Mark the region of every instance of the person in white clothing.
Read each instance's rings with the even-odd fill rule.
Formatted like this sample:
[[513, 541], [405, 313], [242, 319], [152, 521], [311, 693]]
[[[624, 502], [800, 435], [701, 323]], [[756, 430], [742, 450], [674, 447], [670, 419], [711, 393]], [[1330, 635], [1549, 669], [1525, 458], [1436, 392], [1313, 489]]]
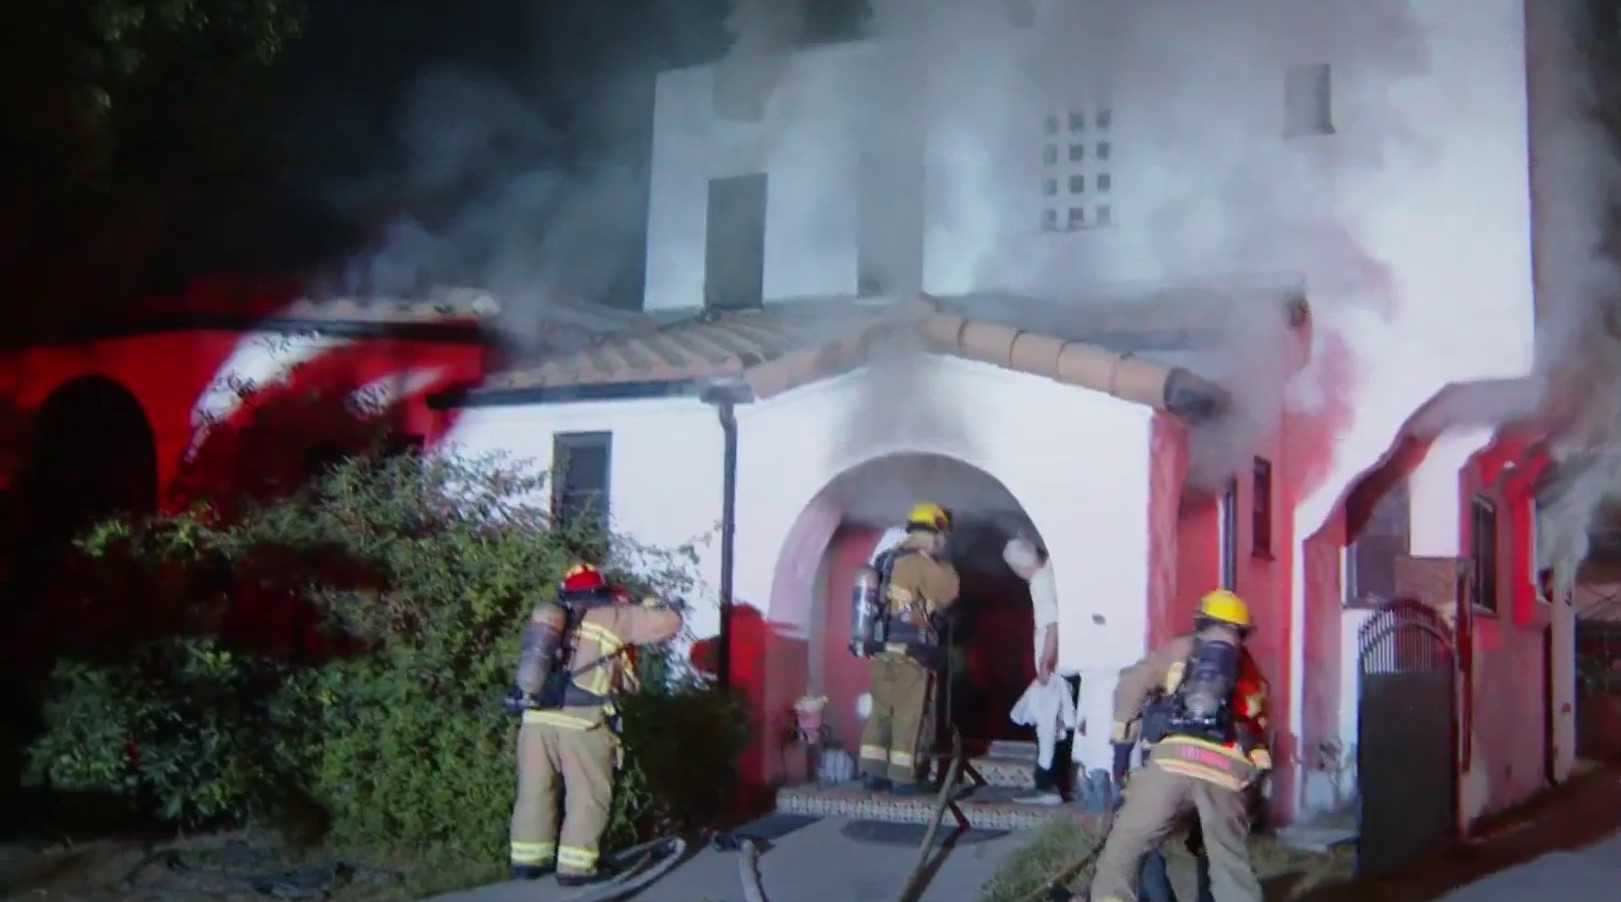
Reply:
[[[1058, 663], [1058, 629], [1059, 609], [1051, 563], [1046, 551], [1023, 535], [1009, 540], [1004, 549], [1004, 560], [1015, 573], [1029, 584], [1034, 618], [1033, 656], [1037, 683], [1045, 686], [1053, 677]], [[1014, 799], [1020, 803], [1052, 805], [1061, 804], [1070, 766], [1072, 739], [1066, 731], [1048, 765], [1044, 767], [1038, 761], [1035, 773], [1035, 792]], [[1072, 698], [1076, 696], [1079, 686], [1079, 677], [1062, 677]]]

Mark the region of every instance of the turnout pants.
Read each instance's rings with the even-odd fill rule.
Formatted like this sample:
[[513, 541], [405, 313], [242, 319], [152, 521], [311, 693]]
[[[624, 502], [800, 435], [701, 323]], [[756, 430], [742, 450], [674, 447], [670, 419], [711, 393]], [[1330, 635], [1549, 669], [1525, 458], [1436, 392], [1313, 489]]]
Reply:
[[604, 725], [586, 727], [527, 721], [520, 728], [517, 753], [518, 791], [511, 823], [511, 864], [547, 866], [555, 862], [558, 873], [588, 875], [596, 871], [600, 838], [608, 824], [618, 737]]
[[872, 658], [870, 688], [872, 707], [861, 737], [859, 750], [860, 770], [863, 775], [903, 783], [913, 782], [919, 779], [918, 753], [926, 741], [931, 740], [933, 673], [907, 655], [887, 652]]
[[1169, 771], [1160, 765], [1157, 755], [1136, 773], [1126, 788], [1123, 800], [1098, 861], [1091, 891], [1091, 902], [1138, 902], [1137, 886], [1145, 857], [1174, 833], [1190, 810], [1197, 814], [1209, 863], [1210, 886], [1213, 897], [1224, 902], [1263, 902], [1262, 890], [1250, 860], [1248, 842], [1250, 826], [1246, 794], [1206, 780]]

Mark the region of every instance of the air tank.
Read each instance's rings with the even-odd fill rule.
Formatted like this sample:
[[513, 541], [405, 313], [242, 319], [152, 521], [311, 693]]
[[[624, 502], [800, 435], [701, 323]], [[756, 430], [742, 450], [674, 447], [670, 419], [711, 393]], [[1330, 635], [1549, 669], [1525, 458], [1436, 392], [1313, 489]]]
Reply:
[[883, 628], [882, 580], [878, 571], [870, 566], [862, 566], [856, 571], [851, 592], [851, 652], [860, 658], [866, 656], [866, 643], [884, 641]]
[[528, 696], [538, 696], [557, 665], [562, 636], [566, 623], [566, 611], [554, 602], [545, 602], [535, 607], [523, 634], [515, 675], [515, 685]]

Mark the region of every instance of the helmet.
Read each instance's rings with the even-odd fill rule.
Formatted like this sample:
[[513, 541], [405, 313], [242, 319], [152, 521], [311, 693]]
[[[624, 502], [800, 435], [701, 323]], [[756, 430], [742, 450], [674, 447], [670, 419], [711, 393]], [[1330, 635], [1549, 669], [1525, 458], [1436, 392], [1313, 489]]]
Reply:
[[566, 571], [560, 584], [561, 591], [567, 593], [590, 592], [604, 589], [606, 584], [601, 572], [589, 563], [580, 562], [574, 565]]
[[1247, 604], [1233, 592], [1226, 590], [1216, 590], [1204, 595], [1199, 603], [1198, 617], [1247, 629], [1251, 626], [1251, 620]]
[[907, 528], [912, 529], [924, 529], [938, 532], [948, 530], [951, 526], [951, 515], [946, 509], [934, 502], [918, 502], [911, 510], [907, 518]]

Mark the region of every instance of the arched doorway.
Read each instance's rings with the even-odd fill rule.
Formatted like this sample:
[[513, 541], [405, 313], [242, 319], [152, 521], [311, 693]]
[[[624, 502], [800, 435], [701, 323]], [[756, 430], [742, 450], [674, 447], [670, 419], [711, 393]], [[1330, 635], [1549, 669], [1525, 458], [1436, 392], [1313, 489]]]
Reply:
[[922, 498], [942, 503], [957, 515], [950, 556], [962, 580], [962, 617], [952, 686], [953, 720], [969, 740], [1027, 738], [1028, 731], [1011, 723], [1007, 714], [1033, 677], [1033, 618], [1027, 585], [1004, 564], [1002, 550], [1008, 538], [1021, 531], [1040, 542], [1040, 536], [1013, 494], [996, 477], [960, 460], [934, 454], [904, 453], [884, 456], [857, 465], [835, 477], [810, 501], [791, 529], [778, 560], [772, 598], [773, 620], [789, 611], [803, 611], [808, 644], [805, 682], [810, 693], [828, 696], [828, 719], [841, 746], [854, 750], [866, 715], [867, 666], [848, 652], [850, 633], [849, 591], [856, 568], [871, 560], [886, 532], [902, 523], [910, 506]]

